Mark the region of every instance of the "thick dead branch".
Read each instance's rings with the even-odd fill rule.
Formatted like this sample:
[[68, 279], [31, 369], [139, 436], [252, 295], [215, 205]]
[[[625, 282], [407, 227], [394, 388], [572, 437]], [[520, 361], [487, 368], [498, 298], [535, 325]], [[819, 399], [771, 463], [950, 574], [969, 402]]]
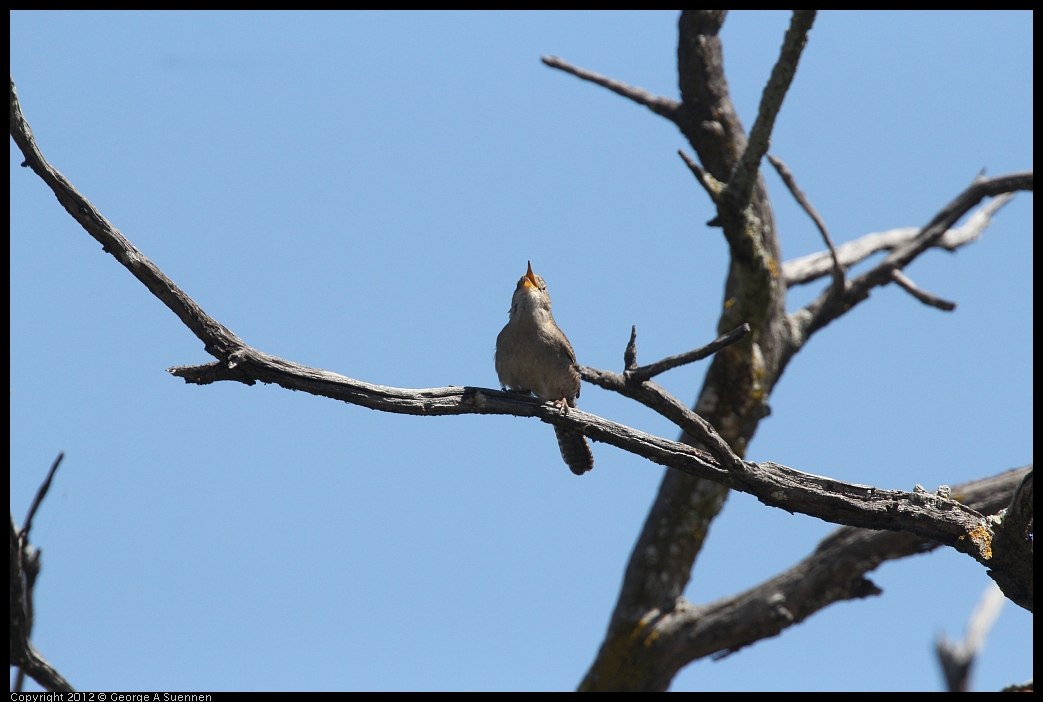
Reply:
[[1029, 471], [1022, 480], [1009, 506], [995, 518], [991, 518], [995, 534], [993, 549], [994, 556], [991, 560], [988, 573], [996, 582], [1007, 597], [1020, 606], [1032, 612], [1034, 599], [1033, 518], [1033, 472]]
[[[718, 658], [780, 633], [835, 602], [880, 595], [882, 591], [864, 575], [885, 562], [933, 550], [938, 544], [909, 534], [844, 527], [833, 532], [807, 557], [788, 570], [747, 591], [703, 605], [694, 605], [683, 598], [647, 614], [633, 626], [610, 630], [596, 662], [579, 689], [665, 690], [678, 671], [690, 662], [709, 656]], [[952, 495], [985, 514], [993, 514], [1009, 503], [1016, 488], [1030, 467], [954, 487]], [[622, 675], [610, 678], [599, 675], [602, 670], [624, 671]], [[633, 637], [633, 646], [621, 645], [620, 634]]]
[[[644, 401], [654, 393], [660, 406], [672, 400], [671, 415], [679, 423], [698, 422], [707, 441], [731, 460], [727, 468], [711, 455], [682, 443], [656, 437], [575, 409], [562, 416], [556, 404], [493, 389], [455, 386], [414, 390], [373, 385], [330, 372], [303, 366], [245, 347], [236, 353], [236, 366], [226, 379], [251, 379], [388, 412], [426, 416], [469, 414], [503, 414], [538, 418], [545, 422], [566, 426], [596, 441], [607, 443], [660, 464], [755, 495], [765, 504], [843, 524], [880, 529], [906, 530], [955, 547], [982, 562], [991, 536], [981, 516], [951, 501], [910, 492], [881, 490], [807, 474], [776, 464], [742, 462], [713, 431], [712, 427], [648, 380], [638, 388], [627, 387], [622, 375], [583, 368], [584, 378]], [[191, 382], [212, 383], [212, 373], [220, 364], [174, 368], [170, 372]]]
[[829, 251], [833, 266], [833, 273], [834, 289], [839, 292], [844, 290], [844, 270], [840, 263], [837, 251], [829, 234], [825, 224], [820, 215], [797, 184], [792, 173], [782, 160], [768, 153], [767, 158], [774, 167], [798, 203], [813, 221], [820, 232]]
[[622, 96], [647, 107], [654, 112], [672, 121], [676, 120], [676, 113], [680, 105], [677, 101], [661, 96], [657, 96], [641, 88], [629, 85], [573, 65], [558, 57], [550, 56], [545, 56], [540, 58], [546, 66], [558, 69], [611, 90]]
[[[692, 412], [717, 429], [735, 454], [741, 457], [767, 407], [764, 402], [774, 381], [779, 345], [777, 337], [785, 316], [785, 290], [778, 277], [781, 259], [770, 202], [762, 177], [756, 174], [749, 208], [738, 217], [721, 217], [722, 200], [716, 193], [728, 182], [748, 142], [729, 94], [719, 33], [727, 14], [721, 10], [683, 11], [679, 19], [678, 78], [682, 104], [674, 120], [697, 155], [698, 168], [694, 159], [684, 159], [719, 208], [712, 225], [722, 227], [731, 257], [725, 289], [725, 301], [716, 331], [723, 333], [747, 322], [751, 328], [750, 338], [716, 353]], [[727, 493], [721, 486], [677, 471], [667, 471], [630, 557], [612, 621], [625, 627], [666, 603], [672, 603], [683, 592], [710, 525], [722, 507]], [[591, 671], [605, 679], [627, 676], [627, 671], [610, 667]], [[685, 432], [680, 441], [706, 447], [693, 436]], [[630, 639], [621, 634], [624, 649]]]
[[[563, 426], [663, 465], [755, 495], [765, 504], [843, 524], [880, 529], [907, 530], [955, 547], [981, 561], [991, 533], [982, 527], [982, 516], [951, 501], [922, 496], [914, 492], [881, 490], [804, 473], [773, 463], [749, 463], [732, 456], [726, 468], [712, 455], [682, 443], [656, 437], [576, 409], [563, 416], [556, 404], [512, 393], [476, 387], [409, 389], [372, 385], [334, 373], [299, 365], [243, 346], [235, 355], [235, 367], [225, 379], [243, 381], [247, 378], [388, 412], [424, 416], [471, 414], [495, 414], [534, 417], [548, 423]], [[637, 397], [655, 383], [646, 380], [639, 389], [628, 388], [620, 375], [583, 368], [584, 377], [606, 386], [616, 379], [622, 393]], [[191, 382], [211, 383], [219, 363], [175, 368], [170, 372]], [[679, 421], [698, 421], [715, 449], [731, 457], [730, 449], [705, 420], [688, 417]], [[676, 412], [691, 412], [674, 399]], [[660, 400], [670, 397], [660, 389]]]
[[[871, 233], [836, 247], [840, 265], [847, 269], [879, 251], [890, 251], [909, 242], [917, 236], [922, 229], [916, 227], [905, 227], [878, 233]], [[1014, 197], [1014, 193], [1004, 193], [991, 199], [972, 213], [962, 226], [947, 230], [934, 246], [951, 252], [980, 238], [981, 234], [991, 223], [993, 215]], [[788, 287], [809, 283], [829, 274], [832, 261], [830, 251], [824, 251], [788, 261], [783, 264], [783, 276]]]

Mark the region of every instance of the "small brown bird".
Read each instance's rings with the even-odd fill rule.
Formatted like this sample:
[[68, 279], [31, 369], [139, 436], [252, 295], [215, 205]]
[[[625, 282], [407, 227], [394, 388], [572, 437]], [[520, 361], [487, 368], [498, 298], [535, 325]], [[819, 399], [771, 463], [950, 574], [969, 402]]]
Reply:
[[[580, 393], [581, 382], [574, 352], [568, 340], [553, 319], [550, 300], [544, 280], [532, 272], [530, 261], [526, 273], [518, 282], [512, 298], [509, 321], [497, 337], [495, 361], [496, 370], [501, 386], [516, 391], [531, 392], [541, 399], [559, 403], [566, 414], [569, 407], [575, 407]], [[589, 445], [582, 434], [555, 425], [555, 431], [562, 457], [574, 474], [581, 475], [593, 468], [593, 458]]]

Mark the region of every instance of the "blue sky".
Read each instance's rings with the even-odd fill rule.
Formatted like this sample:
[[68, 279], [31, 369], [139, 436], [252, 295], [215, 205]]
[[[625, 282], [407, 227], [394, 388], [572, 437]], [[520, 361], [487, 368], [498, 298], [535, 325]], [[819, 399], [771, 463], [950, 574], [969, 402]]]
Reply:
[[[676, 98], [676, 13], [419, 14], [13, 13], [10, 68], [27, 118], [46, 157], [201, 307], [254, 347], [294, 361], [392, 387], [497, 386], [492, 351], [526, 260], [548, 281], [557, 320], [585, 365], [620, 370], [631, 324], [637, 324], [639, 360], [649, 362], [711, 341], [722, 301], [726, 250], [707, 198], [675, 153], [686, 144], [674, 125], [609, 92], [540, 64], [547, 54]], [[595, 470], [578, 479], [561, 462], [550, 426], [514, 417], [421, 418], [386, 414], [269, 386], [188, 386], [164, 369], [209, 360], [197, 339], [66, 214], [11, 143], [11, 509], [19, 523], [56, 453], [67, 456], [32, 531], [45, 563], [37, 591], [36, 646], [81, 690], [574, 689], [597, 653], [631, 548], [662, 476], [661, 467], [595, 443]], [[979, 241], [954, 254], [930, 251], [906, 271], [921, 287], [960, 304], [953, 314], [927, 308], [891, 285], [815, 336], [782, 377], [747, 456], [854, 482], [901, 489], [961, 482], [1032, 462], [1032, 194], [1020, 193]], [[926, 221], [976, 176], [1032, 168], [1032, 13], [821, 13], [775, 127], [772, 151], [786, 161], [838, 241]], [[692, 663], [675, 680], [672, 690], [805, 689], [938, 690], [935, 635], [958, 636], [989, 578], [969, 557], [945, 550], [883, 566], [871, 576], [884, 595], [828, 608], [803, 623], [724, 660]], [[697, 563], [686, 596], [698, 604], [748, 588], [801, 560], [834, 526], [732, 493]], [[722, 29], [729, 88], [747, 129], [789, 20], [785, 12], [735, 12]], [[992, 689], [1032, 677], [1032, 615], [1007, 602], [973, 674], [975, 689]], [[773, 173], [767, 174], [786, 260], [822, 249], [819, 235]], [[588, 385], [578, 403], [584, 410], [670, 438], [678, 432], [652, 411]], [[686, 403], [695, 399], [706, 361], [660, 377]], [[791, 311], [818, 294], [825, 281], [790, 291]]]

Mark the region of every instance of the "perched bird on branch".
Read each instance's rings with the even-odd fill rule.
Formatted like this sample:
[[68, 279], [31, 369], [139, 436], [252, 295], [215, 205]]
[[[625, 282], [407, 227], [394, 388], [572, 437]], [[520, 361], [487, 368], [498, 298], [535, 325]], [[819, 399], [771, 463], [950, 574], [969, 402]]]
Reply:
[[[518, 282], [512, 298], [509, 321], [497, 337], [495, 363], [497, 374], [502, 387], [521, 392], [531, 392], [541, 399], [558, 403], [563, 414], [575, 405], [580, 393], [581, 382], [574, 351], [567, 338], [554, 321], [551, 311], [551, 302], [544, 279], [533, 274], [530, 262], [526, 273]], [[593, 457], [588, 443], [581, 433], [555, 426], [555, 431], [562, 457], [574, 474], [581, 475], [593, 468]]]

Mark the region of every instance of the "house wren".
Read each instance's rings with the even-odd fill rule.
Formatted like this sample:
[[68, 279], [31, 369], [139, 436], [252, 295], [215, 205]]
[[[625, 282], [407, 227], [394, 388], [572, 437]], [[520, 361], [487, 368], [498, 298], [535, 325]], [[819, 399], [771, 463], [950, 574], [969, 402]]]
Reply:
[[[562, 413], [575, 406], [579, 396], [581, 383], [574, 352], [568, 340], [553, 319], [550, 300], [544, 280], [533, 274], [530, 262], [527, 272], [518, 282], [512, 298], [509, 321], [497, 337], [495, 361], [496, 370], [501, 386], [516, 391], [531, 392], [541, 399], [560, 403]], [[562, 457], [574, 474], [581, 475], [593, 468], [593, 456], [585, 437], [580, 433], [556, 426], [555, 431]]]

